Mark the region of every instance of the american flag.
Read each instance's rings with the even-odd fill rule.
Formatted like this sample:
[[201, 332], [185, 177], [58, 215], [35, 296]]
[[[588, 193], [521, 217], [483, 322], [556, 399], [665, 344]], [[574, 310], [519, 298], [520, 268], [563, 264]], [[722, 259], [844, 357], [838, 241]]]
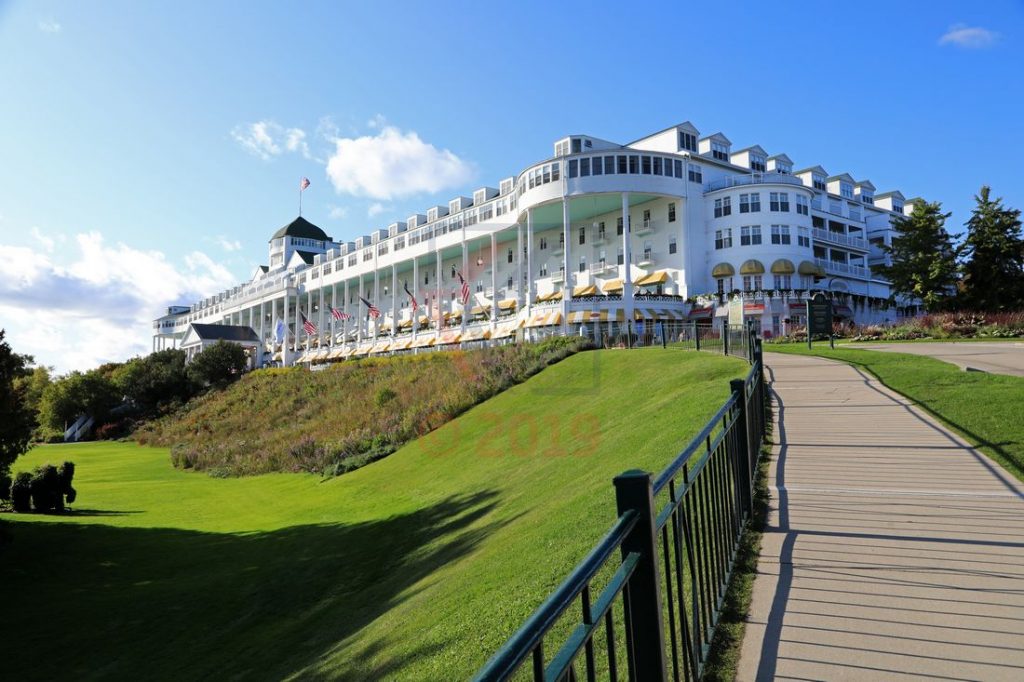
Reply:
[[404, 288], [406, 293], [410, 298], [412, 306], [412, 312], [415, 314], [419, 307], [419, 305], [416, 299], [409, 289], [407, 282], [404, 282]]
[[379, 309], [374, 305], [363, 297], [359, 297], [362, 302], [366, 305], [368, 309], [368, 313], [371, 318], [376, 319], [380, 317], [381, 313]]
[[330, 313], [332, 317], [336, 320], [346, 320], [350, 318], [348, 314], [333, 307], [329, 306]]
[[318, 330], [314, 323], [307, 319], [305, 315], [300, 313], [303, 328], [307, 335], [311, 336], [316, 334]]
[[302, 177], [301, 181], [300, 182], [300, 192], [306, 189], [311, 184], [309, 179], [306, 177]]
[[464, 278], [460, 272], [456, 272], [457, 276], [459, 280], [461, 287], [461, 302], [464, 306], [468, 302], [470, 294], [470, 288], [468, 282]]

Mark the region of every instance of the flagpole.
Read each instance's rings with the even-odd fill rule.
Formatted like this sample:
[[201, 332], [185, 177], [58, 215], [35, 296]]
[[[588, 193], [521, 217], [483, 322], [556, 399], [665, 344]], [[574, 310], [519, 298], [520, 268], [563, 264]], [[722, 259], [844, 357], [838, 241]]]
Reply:
[[302, 205], [302, 181], [300, 178], [299, 189], [299, 208], [298, 213], [299, 217], [301, 217]]

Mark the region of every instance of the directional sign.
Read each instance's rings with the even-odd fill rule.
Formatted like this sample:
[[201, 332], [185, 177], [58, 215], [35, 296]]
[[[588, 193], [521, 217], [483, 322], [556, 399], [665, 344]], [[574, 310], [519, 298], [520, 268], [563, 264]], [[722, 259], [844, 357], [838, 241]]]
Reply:
[[820, 291], [807, 301], [807, 325], [808, 345], [810, 349], [814, 336], [819, 334], [828, 336], [830, 343], [830, 347], [834, 348], [834, 341], [832, 333], [833, 325], [833, 314], [831, 301]]

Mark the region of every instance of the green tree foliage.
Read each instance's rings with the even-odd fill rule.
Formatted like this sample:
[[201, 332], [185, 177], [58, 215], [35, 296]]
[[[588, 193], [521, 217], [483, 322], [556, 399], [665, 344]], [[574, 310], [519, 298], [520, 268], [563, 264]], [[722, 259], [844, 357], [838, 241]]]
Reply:
[[963, 265], [963, 306], [982, 311], [1003, 311], [1018, 310], [1024, 306], [1024, 244], [1020, 210], [1003, 207], [1001, 198], [992, 199], [989, 186], [983, 186], [975, 199], [977, 204], [967, 224], [968, 232], [962, 247]]
[[31, 487], [33, 476], [30, 472], [20, 472], [15, 478], [11, 488], [11, 501], [14, 511], [19, 512], [29, 512], [31, 509]]
[[85, 414], [92, 416], [98, 423], [102, 423], [109, 415], [111, 410], [122, 402], [123, 395], [111, 377], [111, 372], [102, 367], [84, 373], [76, 371], [51, 383], [43, 392], [39, 407], [39, 418], [41, 423], [51, 428], [62, 430], [79, 416]]
[[206, 386], [222, 386], [240, 377], [246, 368], [248, 360], [243, 348], [237, 344], [220, 340], [211, 345], [194, 357], [187, 367], [188, 376], [199, 385]]
[[186, 352], [174, 349], [168, 349], [128, 361], [113, 373], [113, 379], [125, 397], [132, 401], [143, 414], [151, 414], [164, 404], [187, 401], [194, 394], [194, 385], [186, 370]]
[[955, 294], [957, 278], [956, 250], [952, 239], [945, 227], [945, 221], [951, 214], [942, 212], [940, 202], [927, 203], [921, 202], [916, 204], [911, 215], [897, 218], [894, 224], [900, 235], [892, 240], [892, 246], [882, 245], [883, 250], [891, 256], [892, 264], [888, 266], [872, 266], [873, 272], [891, 281], [893, 293], [920, 299], [928, 311], [934, 312], [946, 306]]
[[29, 374], [28, 366], [32, 361], [31, 357], [14, 353], [4, 338], [6, 332], [0, 328], [0, 475], [6, 474], [11, 464], [29, 448], [31, 436], [36, 424], [34, 412], [26, 401], [26, 387], [18, 381]]

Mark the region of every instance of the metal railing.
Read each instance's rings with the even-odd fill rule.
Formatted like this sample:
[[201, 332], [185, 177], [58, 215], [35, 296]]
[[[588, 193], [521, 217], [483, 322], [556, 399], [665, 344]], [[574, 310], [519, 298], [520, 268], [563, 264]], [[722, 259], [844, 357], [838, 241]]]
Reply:
[[[614, 479], [618, 520], [572, 572], [474, 677], [479, 681], [506, 681], [519, 671], [537, 681], [618, 679], [624, 662], [630, 680], [697, 680], [701, 677], [721, 611], [743, 533], [753, 512], [755, 474], [766, 427], [765, 388], [761, 343], [749, 327], [727, 328], [718, 334], [708, 325], [693, 325], [693, 348], [744, 356], [752, 362], [747, 378], [730, 381], [731, 395], [696, 436], [657, 477], [638, 470], [627, 471]], [[610, 573], [602, 583], [598, 577]]]
[[735, 175], [706, 183], [704, 189], [705, 193], [732, 187], [766, 183], [771, 184], [784, 184], [801, 186], [805, 183], [801, 179], [788, 174], [769, 172], [757, 172], [747, 175]]
[[849, 246], [863, 250], [867, 250], [869, 246], [867, 240], [857, 237], [850, 236], [846, 234], [831, 231], [820, 228], [812, 228], [812, 236], [818, 241], [824, 241]]

